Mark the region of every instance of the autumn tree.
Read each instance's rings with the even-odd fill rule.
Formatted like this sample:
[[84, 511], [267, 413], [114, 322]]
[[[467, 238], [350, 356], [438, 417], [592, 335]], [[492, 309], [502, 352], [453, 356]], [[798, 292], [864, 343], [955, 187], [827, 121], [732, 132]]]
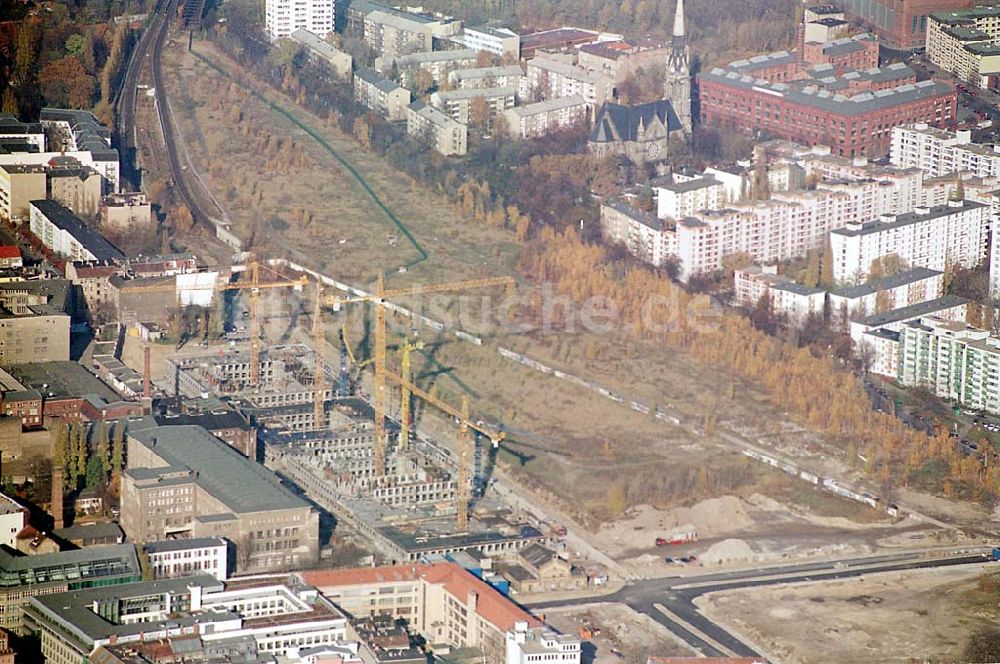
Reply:
[[42, 94], [48, 104], [55, 106], [77, 108], [89, 108], [92, 104], [95, 85], [95, 78], [87, 73], [79, 58], [74, 56], [68, 56], [51, 61], [42, 67], [39, 73], [39, 82]]

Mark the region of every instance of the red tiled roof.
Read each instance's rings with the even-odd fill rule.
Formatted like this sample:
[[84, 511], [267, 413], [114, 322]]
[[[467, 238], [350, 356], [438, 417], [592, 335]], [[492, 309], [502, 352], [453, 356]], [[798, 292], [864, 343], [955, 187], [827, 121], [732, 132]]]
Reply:
[[442, 586], [461, 603], [467, 602], [469, 592], [476, 593], [476, 611], [485, 620], [503, 631], [511, 630], [517, 621], [526, 621], [529, 626], [541, 626], [540, 621], [505, 597], [488, 584], [473, 575], [457, 564], [447, 563], [406, 565], [335, 570], [307, 571], [301, 573], [305, 582], [316, 587], [322, 591], [340, 586], [379, 583], [423, 579], [429, 583]]
[[6, 245], [4, 246], [0, 246], [0, 259], [19, 258], [21, 257], [19, 250], [16, 246]]

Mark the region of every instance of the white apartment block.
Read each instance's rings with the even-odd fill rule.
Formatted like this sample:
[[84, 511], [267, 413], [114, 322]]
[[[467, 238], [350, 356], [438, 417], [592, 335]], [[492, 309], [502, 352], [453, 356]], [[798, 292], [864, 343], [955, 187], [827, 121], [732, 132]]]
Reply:
[[485, 102], [490, 118], [501, 115], [507, 110], [514, 107], [517, 92], [516, 88], [491, 88], [439, 91], [431, 94], [431, 104], [460, 123], [468, 125], [470, 121], [470, 112], [473, 107], [474, 100], [480, 99]]
[[17, 534], [21, 532], [28, 523], [27, 519], [28, 513], [27, 509], [9, 497], [4, 494], [0, 493], [0, 545], [5, 545], [12, 549], [16, 549], [16, 542]]
[[989, 296], [994, 299], [1000, 297], [1000, 218], [998, 218], [996, 211], [997, 206], [1000, 205], [1000, 199], [994, 201], [992, 219], [990, 223], [991, 227], [989, 254]]
[[485, 51], [498, 56], [515, 60], [520, 56], [520, 35], [506, 28], [496, 28], [485, 26], [465, 27], [461, 39], [466, 47], [479, 51]]
[[305, 47], [309, 52], [311, 56], [327, 63], [340, 78], [348, 78], [352, 75], [353, 59], [351, 55], [339, 50], [315, 34], [305, 29], [300, 28], [290, 33], [289, 38]]
[[168, 540], [145, 543], [142, 548], [148, 558], [154, 579], [172, 578], [202, 574], [208, 574], [220, 581], [225, 581], [228, 577], [228, 544], [223, 538], [217, 537], [195, 538]]
[[887, 206], [891, 210], [895, 205], [895, 197], [885, 194], [889, 188], [870, 181], [823, 183], [817, 189], [777, 194], [766, 200], [732, 204], [722, 209], [701, 210], [692, 215], [678, 219], [674, 233], [681, 268], [679, 277], [685, 281], [695, 274], [712, 272], [721, 269], [724, 257], [737, 253], [746, 253], [757, 263], [774, 263], [805, 255], [811, 249], [821, 246], [830, 230], [839, 229], [859, 219], [877, 220]]
[[869, 273], [873, 261], [892, 254], [896, 255], [911, 267], [922, 267], [942, 271], [952, 266], [975, 267], [986, 258], [990, 219], [990, 208], [982, 204], [966, 200], [950, 202], [945, 206], [932, 208], [918, 207], [913, 212], [900, 215], [883, 215], [874, 221], [860, 223], [854, 220], [830, 233], [830, 241], [833, 257], [833, 277], [839, 283], [861, 283]]
[[106, 152], [79, 151], [0, 154], [0, 166], [12, 165], [25, 166], [47, 166], [51, 160], [66, 157], [73, 157], [83, 166], [89, 166], [102, 175], [107, 182], [105, 190], [111, 192], [118, 192], [120, 183], [118, 152], [110, 149]]
[[889, 332], [900, 332], [909, 322], [931, 316], [950, 321], [965, 321], [967, 312], [968, 300], [954, 295], [945, 295], [938, 298], [897, 309], [874, 314], [865, 318], [851, 321], [849, 328], [849, 334], [853, 343], [858, 344], [862, 343], [867, 333], [877, 330]]
[[444, 156], [463, 155], [467, 153], [467, 126], [458, 122], [439, 110], [418, 100], [410, 104], [407, 109], [407, 133], [428, 144]]
[[938, 298], [943, 294], [944, 280], [943, 272], [922, 267], [916, 267], [897, 274], [869, 281], [858, 285], [839, 288], [831, 291], [828, 296], [830, 307], [830, 321], [833, 328], [844, 329], [851, 320], [858, 320], [883, 311], [899, 309]]
[[907, 324], [900, 333], [900, 357], [898, 381], [905, 386], [923, 386], [941, 398], [953, 399], [968, 407], [993, 413], [1000, 413], [1000, 339], [983, 330], [971, 327], [963, 322], [946, 320], [936, 317], [927, 317]]
[[470, 88], [519, 87], [520, 81], [524, 74], [519, 65], [506, 65], [508, 66], [479, 67], [459, 69], [449, 72], [447, 79], [453, 88]]
[[728, 201], [727, 187], [715, 177], [706, 175], [698, 177], [681, 179], [677, 177], [654, 180], [652, 184], [657, 203], [657, 216], [662, 219], [678, 219], [693, 215], [701, 210], [718, 209], [724, 206]]
[[926, 52], [928, 59], [938, 67], [976, 86], [986, 87], [990, 75], [1000, 72], [1000, 7], [982, 6], [967, 10], [935, 12], [929, 15], [927, 23]]
[[574, 96], [581, 96], [591, 109], [596, 109], [614, 96], [614, 81], [608, 76], [591, 72], [576, 66], [570, 62], [550, 56], [539, 55], [527, 62], [526, 75], [521, 81], [520, 98], [535, 101]]
[[673, 256], [677, 255], [676, 236], [667, 225], [665, 221], [653, 215], [618, 201], [608, 201], [602, 205], [600, 218], [603, 235], [606, 242], [613, 244], [621, 244], [633, 255], [647, 263], [657, 267], [662, 267]]
[[552, 131], [574, 126], [585, 122], [588, 116], [588, 107], [585, 101], [579, 96], [559, 98], [515, 107], [504, 112], [504, 121], [509, 135], [522, 139], [541, 136]]
[[334, 30], [335, 18], [335, 0], [265, 0], [265, 25], [268, 35], [272, 41], [289, 37], [297, 30], [306, 30], [323, 39]]
[[407, 106], [410, 102], [410, 91], [368, 67], [359, 67], [355, 72], [353, 83], [355, 100], [359, 103], [371, 109], [391, 121], [397, 121], [406, 119]]
[[899, 348], [900, 332], [883, 329], [874, 329], [864, 333], [860, 346], [854, 351], [867, 360], [867, 372], [887, 377], [894, 380], [898, 377], [899, 365]]
[[752, 267], [734, 271], [734, 282], [735, 300], [738, 305], [748, 308], [754, 308], [766, 294], [770, 297], [770, 306], [772, 313], [784, 316], [791, 322], [799, 324], [810, 316], [822, 316], [825, 307], [826, 293], [823, 289], [805, 286], [777, 273], [776, 265]]
[[581, 640], [577, 636], [558, 633], [547, 627], [529, 627], [525, 621], [518, 621], [513, 628], [506, 633], [506, 664], [581, 664]]
[[928, 178], [961, 172], [967, 172], [979, 177], [1000, 177], [1000, 151], [993, 145], [972, 143], [971, 132], [967, 130], [953, 131], [931, 127], [924, 123], [893, 128], [890, 155], [890, 162], [897, 166], [922, 169]]

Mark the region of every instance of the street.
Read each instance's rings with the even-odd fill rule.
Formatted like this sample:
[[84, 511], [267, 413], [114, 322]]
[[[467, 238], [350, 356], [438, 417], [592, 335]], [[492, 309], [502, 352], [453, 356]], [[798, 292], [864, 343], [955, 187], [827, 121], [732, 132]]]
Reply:
[[631, 581], [618, 591], [610, 595], [528, 604], [533, 611], [598, 603], [621, 603], [655, 620], [702, 655], [711, 657], [734, 656], [748, 657], [762, 655], [752, 647], [702, 615], [694, 603], [697, 597], [711, 592], [812, 581], [844, 579], [886, 572], [982, 563], [987, 560], [985, 552], [957, 552], [951, 555], [930, 557], [924, 552], [873, 556], [840, 561], [828, 561], [742, 571], [713, 573], [693, 576]]

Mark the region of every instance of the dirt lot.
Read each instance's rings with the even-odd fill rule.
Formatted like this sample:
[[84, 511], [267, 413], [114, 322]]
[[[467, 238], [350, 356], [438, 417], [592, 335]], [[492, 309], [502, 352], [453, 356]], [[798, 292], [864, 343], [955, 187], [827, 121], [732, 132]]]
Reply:
[[979, 576], [989, 565], [978, 564], [960, 567], [888, 573], [829, 583], [808, 583], [780, 587], [717, 593], [700, 598], [696, 603], [707, 616], [748, 639], [762, 649], [770, 660], [798, 664], [834, 662], [906, 662], [912, 659], [950, 661], [957, 660], [974, 625], [996, 618], [996, 596], [987, 601], [977, 589]]
[[597, 631], [589, 641], [584, 643], [582, 664], [620, 664], [624, 662], [630, 664], [645, 664], [649, 656], [690, 656], [696, 654], [677, 639], [666, 629], [647, 616], [638, 613], [624, 605], [611, 603], [546, 612], [545, 620], [563, 633], [578, 634], [582, 625]]
[[[405, 265], [420, 255], [336, 158], [292, 122], [185, 50], [187, 41], [163, 52], [176, 121], [187, 139], [192, 160], [234, 223], [237, 234], [246, 239], [256, 227], [271, 238], [265, 244], [275, 253], [303, 253], [319, 267], [349, 282], [368, 282], [379, 271]], [[510, 272], [520, 249], [511, 236], [464, 219], [457, 211], [421, 189], [414, 181], [363, 150], [356, 142], [272, 90], [257, 85], [257, 89], [322, 135], [323, 139], [358, 170], [382, 200], [410, 230], [430, 257], [393, 281], [434, 282]], [[238, 71], [237, 66], [206, 42], [195, 42], [195, 50], [228, 71]]]

